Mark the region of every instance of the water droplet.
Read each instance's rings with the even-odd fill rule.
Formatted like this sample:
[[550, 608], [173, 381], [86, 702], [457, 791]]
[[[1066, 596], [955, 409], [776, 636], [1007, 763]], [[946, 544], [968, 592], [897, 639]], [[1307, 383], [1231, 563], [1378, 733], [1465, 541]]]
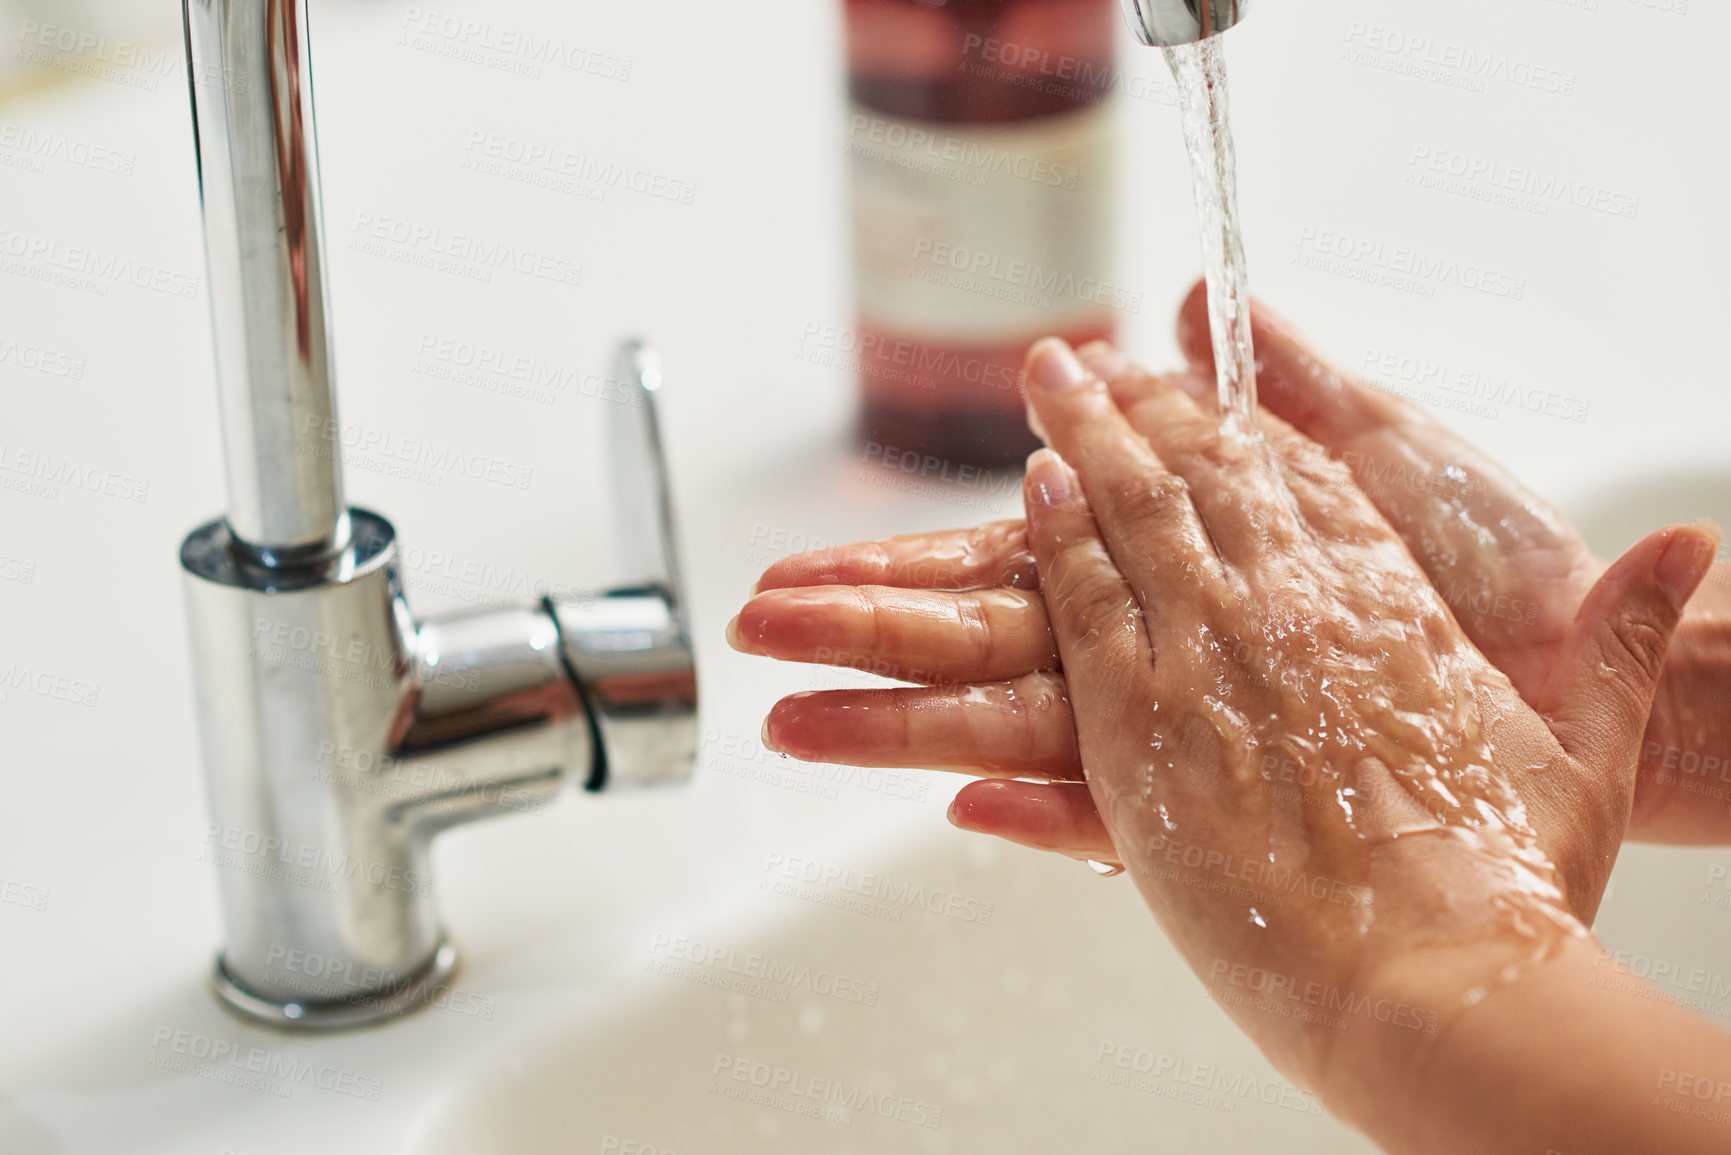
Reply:
[[1088, 859], [1085, 864], [1098, 875], [1108, 877], [1124, 873], [1124, 867], [1118, 864]]

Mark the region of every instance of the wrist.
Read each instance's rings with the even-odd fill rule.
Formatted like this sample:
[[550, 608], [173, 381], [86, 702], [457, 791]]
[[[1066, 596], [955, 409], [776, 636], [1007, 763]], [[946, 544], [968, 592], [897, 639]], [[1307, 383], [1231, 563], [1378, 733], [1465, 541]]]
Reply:
[[1535, 943], [1491, 940], [1409, 950], [1369, 967], [1358, 984], [1370, 1008], [1397, 1006], [1416, 1009], [1420, 1018], [1390, 1018], [1372, 1013], [1350, 1017], [1334, 1042], [1318, 1089], [1331, 1111], [1393, 1153], [1400, 1155], [1432, 1149], [1424, 1137], [1434, 1132], [1433, 1112], [1448, 1109], [1447, 1098], [1440, 1098], [1432, 1073], [1460, 1043], [1463, 1022], [1490, 1014], [1517, 988], [1548, 980], [1555, 972], [1593, 965], [1602, 953], [1597, 941], [1583, 926], [1575, 933], [1561, 933], [1548, 953], [1535, 959]]
[[1716, 564], [1691, 600], [1671, 644], [1639, 756], [1637, 788], [1629, 835], [1644, 840], [1686, 843], [1721, 843], [1729, 837], [1722, 803], [1731, 799], [1731, 722], [1724, 709], [1726, 687], [1731, 684], [1731, 566]]

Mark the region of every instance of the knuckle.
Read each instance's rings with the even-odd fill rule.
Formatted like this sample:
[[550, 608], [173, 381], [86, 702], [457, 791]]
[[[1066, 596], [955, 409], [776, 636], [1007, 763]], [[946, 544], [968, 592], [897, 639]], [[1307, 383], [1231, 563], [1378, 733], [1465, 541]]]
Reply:
[[1086, 547], [1073, 547], [1060, 556], [1047, 586], [1046, 596], [1054, 628], [1080, 640], [1119, 627], [1131, 619], [1133, 610], [1129, 593], [1102, 551]]
[[1656, 683], [1662, 671], [1670, 632], [1645, 612], [1637, 610], [1622, 610], [1608, 624], [1608, 647], [1615, 668], [1632, 677], [1638, 675], [1647, 684]]
[[1175, 526], [1184, 515], [1190, 504], [1189, 487], [1183, 478], [1171, 473], [1162, 473], [1118, 484], [1111, 493], [1111, 501], [1121, 520], [1127, 525], [1152, 532], [1161, 532]]
[[957, 613], [972, 657], [978, 666], [988, 666], [995, 656], [999, 639], [994, 629], [992, 614], [979, 596], [962, 597], [957, 603]]

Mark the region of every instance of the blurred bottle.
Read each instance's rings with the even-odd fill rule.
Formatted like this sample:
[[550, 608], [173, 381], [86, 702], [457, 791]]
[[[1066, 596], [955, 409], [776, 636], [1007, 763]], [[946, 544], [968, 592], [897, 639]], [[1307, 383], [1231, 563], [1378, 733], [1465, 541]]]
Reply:
[[1112, 335], [1114, 308], [1125, 308], [1127, 295], [1111, 283], [1113, 215], [1113, 45], [1118, 20], [1116, 0], [846, 0], [849, 69], [851, 170], [862, 393], [861, 435], [868, 443], [974, 465], [1018, 464], [1037, 444], [1026, 427], [1018, 380], [1027, 345], [1049, 333], [1079, 343]]

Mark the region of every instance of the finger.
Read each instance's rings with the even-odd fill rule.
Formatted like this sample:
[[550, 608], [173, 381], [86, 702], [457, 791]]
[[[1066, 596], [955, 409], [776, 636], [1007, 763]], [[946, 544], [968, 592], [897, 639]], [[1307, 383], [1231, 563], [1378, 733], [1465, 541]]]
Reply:
[[1619, 772], [1635, 765], [1670, 641], [1688, 601], [1714, 561], [1719, 541], [1719, 531], [1707, 524], [1662, 529], [1644, 538], [1614, 563], [1588, 593], [1561, 648], [1551, 676], [1533, 705], [1546, 718], [1563, 749], [1585, 765]]
[[[1063, 487], [1071, 477], [1080, 477], [1077, 494], [1086, 493], [1084, 513], [1061, 511], [1048, 518], [1048, 525], [1067, 525], [1080, 532], [1084, 523], [1095, 536], [1120, 543], [1122, 576], [1145, 612], [1156, 606], [1162, 589], [1223, 582], [1225, 572], [1192, 502], [1188, 484], [1165, 466], [1144, 437], [1129, 426], [1097, 376], [1090, 374], [1063, 341], [1048, 337], [1031, 348], [1026, 373], [1028, 408], [1062, 462], [1047, 462], [1048, 484]], [[1045, 564], [1030, 521], [1029, 535], [1044, 588], [1049, 595], [1052, 572]], [[1033, 488], [1025, 488], [1030, 508], [1052, 513]], [[1102, 541], [1099, 547], [1100, 560], [1111, 561]]]
[[960, 829], [997, 836], [1021, 845], [1116, 866], [1121, 865], [1106, 827], [1085, 783], [1033, 783], [1005, 780], [972, 782], [959, 791], [949, 810], [949, 820]]
[[[1134, 430], [1146, 436], [1163, 462], [1191, 485], [1192, 497], [1211, 540], [1227, 564], [1246, 570], [1267, 552], [1290, 544], [1305, 523], [1331, 540], [1382, 539], [1389, 535], [1385, 521], [1351, 483], [1350, 474], [1317, 446], [1274, 416], [1259, 414], [1264, 448], [1271, 451], [1279, 469], [1274, 473], [1245, 468], [1245, 447], [1237, 439], [1221, 437], [1214, 403], [1205, 396], [1208, 387], [1196, 373], [1154, 374], [1133, 365], [1120, 351], [1105, 342], [1094, 342], [1077, 352], [1086, 367], [1106, 382], [1111, 396]], [[1268, 515], [1289, 505], [1297, 517]], [[1247, 502], [1246, 491], [1260, 494]]]
[[[1410, 403], [1365, 385], [1312, 352], [1300, 336], [1258, 302], [1251, 312], [1260, 394], [1265, 410], [1279, 415], [1348, 466], [1357, 485], [1408, 546], [1476, 646], [1510, 677], [1523, 697], [1531, 701], [1551, 672], [1555, 650], [1600, 567], [1570, 524], [1496, 464]], [[1181, 347], [1198, 367], [1213, 372], [1205, 293], [1199, 284], [1181, 308], [1178, 328]]]
[[1029, 776], [1080, 780], [1082, 769], [1063, 678], [1054, 674], [1033, 674], [1005, 683], [946, 688], [910, 688], [827, 691], [792, 695], [776, 703], [765, 721], [764, 743], [772, 749], [808, 761], [879, 767], [908, 767], [963, 770], [986, 775]]
[[765, 571], [753, 591], [816, 585], [867, 585], [956, 590], [999, 587], [1037, 589], [1038, 584], [1022, 520], [992, 522], [972, 529], [908, 535], [880, 541], [819, 549], [779, 560]]
[[1049, 629], [1045, 604], [1037, 593], [1011, 589], [992, 589], [963, 592], [912, 590], [878, 586], [819, 586], [765, 591], [749, 600], [728, 628], [729, 643], [743, 652], [785, 660], [858, 668], [902, 681], [928, 683], [985, 682], [1005, 680], [1057, 665], [1057, 653]]
[[[1054, 635], [1066, 664], [1066, 681], [1081, 759], [1104, 819], [1122, 832], [1141, 830], [1147, 781], [1140, 775], [1156, 773], [1156, 765], [1124, 761], [1110, 745], [1129, 726], [1151, 725], [1156, 713], [1154, 654], [1142, 602], [1113, 560], [1077, 473], [1056, 454], [1043, 450], [1031, 457], [1023, 490], [1031, 544], [1039, 566]], [[1119, 780], [1118, 768], [1129, 767], [1135, 782]]]
[[[1251, 302], [1252, 339], [1257, 363], [1258, 400], [1308, 437], [1330, 448], [1343, 448], [1357, 438], [1420, 413], [1399, 398], [1363, 386], [1315, 354], [1293, 330], [1258, 301]], [[1212, 374], [1214, 365], [1205, 283], [1199, 282], [1191, 291], [1179, 311], [1178, 342], [1188, 360]]]

